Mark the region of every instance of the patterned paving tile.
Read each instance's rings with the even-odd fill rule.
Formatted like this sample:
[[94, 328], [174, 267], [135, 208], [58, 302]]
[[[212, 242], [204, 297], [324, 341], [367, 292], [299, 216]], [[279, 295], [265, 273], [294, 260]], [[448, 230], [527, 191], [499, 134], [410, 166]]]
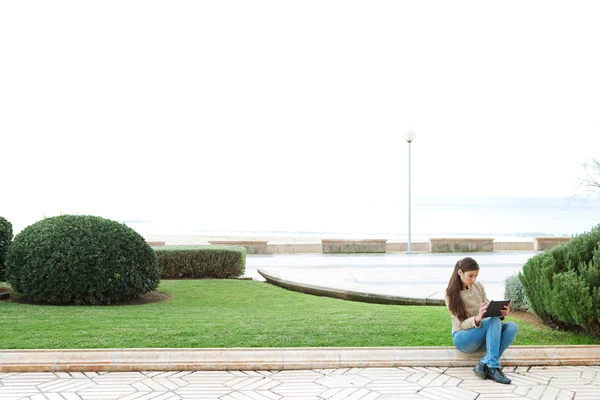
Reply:
[[548, 385], [563, 388], [572, 388], [575, 390], [578, 388], [582, 388], [586, 387], [595, 386], [600, 389], [600, 384], [594, 385], [590, 379], [578, 378], [573, 378], [561, 379], [561, 377], [556, 378], [552, 378]]
[[299, 396], [309, 397], [311, 396], [314, 398], [319, 396], [323, 392], [328, 389], [320, 385], [313, 382], [304, 382], [287, 382], [277, 386], [271, 390], [271, 391], [284, 397]]
[[549, 383], [550, 379], [546, 377], [538, 375], [534, 373], [506, 373], [506, 376], [512, 380], [514, 385], [523, 385], [527, 386], [536, 385], [546, 385]]
[[174, 393], [183, 397], [184, 398], [200, 398], [207, 397], [207, 398], [224, 396], [234, 391], [230, 389], [223, 385], [217, 384], [191, 384], [184, 387], [173, 391]]
[[375, 381], [365, 387], [368, 389], [382, 394], [404, 394], [417, 393], [423, 387], [417, 384], [405, 381]]
[[39, 393], [39, 390], [34, 386], [23, 386], [21, 387], [0, 387], [0, 399], [5, 400], [15, 400], [25, 398], [28, 396], [32, 396]]
[[41, 373], [0, 373], [0, 400], [176, 400], [197, 399], [242, 400], [314, 400], [318, 399], [349, 400], [416, 399], [455, 400], [486, 399], [571, 400], [578, 399], [600, 399], [600, 366], [566, 367], [518, 367], [504, 368], [505, 373], [514, 381], [509, 385], [501, 385], [491, 381], [477, 378], [470, 367], [452, 368], [354, 368], [281, 371], [168, 371], [109, 373], [103, 372]]
[[416, 383], [422, 386], [426, 386], [428, 385], [441, 375], [440, 374], [426, 373], [428, 374], [418, 373], [410, 376], [406, 378], [407, 381]]
[[328, 388], [346, 388], [361, 387], [371, 382], [371, 379], [358, 375], [331, 375], [320, 378], [314, 382]]
[[272, 372], [268, 371], [243, 371], [244, 373], [245, 374], [249, 376], [268, 376], [272, 375]]
[[119, 399], [126, 396], [136, 392], [135, 388], [129, 385], [121, 384], [112, 384], [108, 385], [97, 385], [78, 391], [77, 393], [83, 400], [92, 399], [97, 399], [101, 398], [106, 400], [113, 399]]
[[512, 393], [514, 389], [515, 385], [504, 385], [496, 383], [490, 380], [467, 381], [466, 380], [459, 384], [458, 387], [476, 392], [482, 394], [489, 394], [496, 393], [494, 394]]
[[395, 368], [366, 368], [361, 371], [359, 375], [369, 378], [373, 380], [402, 380], [408, 377], [413, 374], [411, 372], [407, 372], [401, 369]]
[[297, 370], [295, 371], [281, 371], [276, 373], [271, 376], [271, 378], [283, 382], [312, 382], [323, 377], [324, 375], [315, 371], [311, 370]]
[[44, 393], [61, 392], [74, 392], [97, 385], [89, 379], [83, 379], [75, 378], [73, 379], [59, 379], [53, 380], [36, 386]]
[[65, 400], [81, 400], [81, 398], [78, 394], [69, 392], [65, 392], [67, 393], [61, 393]]
[[570, 400], [575, 398], [575, 392], [573, 391], [562, 389], [557, 393], [556, 400]]
[[419, 394], [424, 397], [432, 399], [464, 400], [473, 400], [477, 398], [480, 394], [473, 391], [467, 390], [457, 387], [425, 387], [423, 390], [419, 391]]
[[234, 379], [225, 383], [226, 386], [234, 390], [239, 391], [268, 390], [272, 389], [276, 386], [281, 384], [281, 382], [272, 378], [263, 376], [248, 376], [244, 377], [237, 377]]
[[[334, 389], [329, 389], [319, 395], [320, 399], [338, 400], [359, 399], [365, 399], [368, 394], [372, 396], [375, 394], [373, 392], [363, 388], [332, 388]], [[374, 395], [379, 396], [378, 393]]]
[[428, 387], [447, 386], [458, 386], [462, 381], [461, 379], [447, 375], [443, 374], [439, 374], [437, 378], [428, 384]]
[[363, 368], [340, 368], [338, 369], [316, 369], [312, 371], [314, 371], [324, 375], [342, 375], [348, 373], [352, 373], [356, 374], [363, 370]]
[[426, 369], [430, 371], [429, 373], [434, 372], [432, 373], [437, 373], [441, 374], [445, 372], [445, 371], [449, 369], [446, 367], [440, 368], [442, 367], [427, 367]]
[[170, 392], [137, 392], [118, 400], [173, 400], [177, 400], [181, 399], [181, 397]]
[[558, 396], [561, 391], [562, 390], [558, 387], [550, 386], [546, 386], [546, 387], [543, 393], [542, 398], [547, 398], [554, 399]]
[[[277, 400], [281, 398], [280, 396], [271, 394], [270, 392], [262, 392], [250, 391], [246, 392], [242, 391], [240, 392], [233, 392], [229, 394], [222, 397], [221, 400]], [[277, 396], [273, 398], [272, 396]]]

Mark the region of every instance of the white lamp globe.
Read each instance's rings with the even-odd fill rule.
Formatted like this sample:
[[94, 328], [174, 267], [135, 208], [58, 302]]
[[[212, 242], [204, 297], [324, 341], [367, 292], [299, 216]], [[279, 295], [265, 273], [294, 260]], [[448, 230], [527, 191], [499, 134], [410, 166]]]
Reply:
[[408, 131], [405, 135], [405, 140], [410, 143], [410, 142], [414, 141], [416, 137], [416, 133], [413, 131]]

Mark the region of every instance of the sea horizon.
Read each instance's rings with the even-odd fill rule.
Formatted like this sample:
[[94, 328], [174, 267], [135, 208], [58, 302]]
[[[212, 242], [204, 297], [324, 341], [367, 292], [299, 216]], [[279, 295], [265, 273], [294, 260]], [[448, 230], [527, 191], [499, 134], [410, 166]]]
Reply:
[[[553, 197], [535, 198], [513, 197], [458, 197], [430, 196], [426, 197], [415, 197], [411, 206], [411, 241], [426, 240], [432, 237], [486, 237], [504, 241], [528, 241], [537, 236], [574, 236], [588, 231], [600, 223], [600, 197], [577, 198]], [[120, 218], [115, 213], [93, 214], [121, 222], [145, 236], [151, 235], [275, 237], [322, 238], [343, 238], [356, 237], [406, 240], [408, 236], [408, 205], [402, 203], [396, 204], [384, 198], [375, 205], [368, 204], [362, 209], [332, 208], [299, 213], [294, 208], [282, 214], [281, 210], [271, 213], [267, 210], [235, 214], [227, 210], [190, 210], [185, 217], [164, 215], [158, 212], [154, 215], [147, 215], [142, 218]], [[22, 218], [11, 221], [10, 214], [5, 217], [12, 223], [15, 234], [35, 220]]]

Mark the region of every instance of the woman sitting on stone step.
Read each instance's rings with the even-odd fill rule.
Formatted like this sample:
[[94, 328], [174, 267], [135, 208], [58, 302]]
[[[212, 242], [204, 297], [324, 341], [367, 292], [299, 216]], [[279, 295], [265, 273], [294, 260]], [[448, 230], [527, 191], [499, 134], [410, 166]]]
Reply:
[[502, 373], [499, 358], [514, 340], [518, 331], [518, 325], [513, 322], [503, 322], [504, 317], [511, 313], [508, 305], [501, 311], [502, 317], [484, 317], [489, 304], [483, 284], [476, 282], [479, 271], [479, 265], [473, 258], [467, 257], [458, 261], [455, 266], [446, 290], [445, 301], [452, 317], [452, 335], [455, 346], [462, 352], [468, 353], [485, 350], [485, 355], [473, 370], [477, 376], [483, 379], [489, 378], [499, 383], [507, 384], [512, 381]]

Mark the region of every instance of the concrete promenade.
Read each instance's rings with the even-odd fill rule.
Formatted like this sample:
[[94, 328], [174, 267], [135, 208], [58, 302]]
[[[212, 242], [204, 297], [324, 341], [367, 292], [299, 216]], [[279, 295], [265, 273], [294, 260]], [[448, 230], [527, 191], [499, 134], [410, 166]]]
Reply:
[[259, 269], [285, 280], [302, 284], [366, 293], [421, 298], [443, 299], [443, 294], [456, 261], [467, 256], [475, 258], [480, 266], [479, 280], [484, 283], [489, 299], [504, 299], [504, 282], [507, 277], [519, 272], [523, 264], [537, 252], [514, 251], [510, 252], [476, 253], [453, 253], [449, 254], [419, 253], [412, 254], [398, 253], [349, 255], [327, 254], [281, 255], [247, 255], [246, 276], [259, 280], [265, 280], [258, 272]]

